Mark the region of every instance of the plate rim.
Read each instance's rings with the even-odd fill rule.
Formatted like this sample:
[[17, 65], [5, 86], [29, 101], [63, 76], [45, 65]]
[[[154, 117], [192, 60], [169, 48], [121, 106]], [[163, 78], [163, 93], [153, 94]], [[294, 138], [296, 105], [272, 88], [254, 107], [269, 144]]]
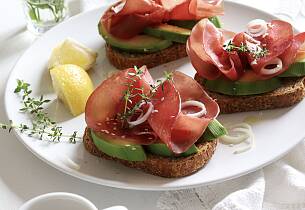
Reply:
[[[120, 189], [138, 190], [145, 191], [158, 191], [177, 190], [188, 189], [196, 187], [200, 187], [217, 183], [225, 182], [225, 181], [240, 177], [255, 171], [259, 170], [264, 167], [278, 160], [284, 156], [294, 148], [298, 144], [305, 138], [305, 136], [303, 137], [295, 143], [290, 145], [290, 147], [284, 152], [274, 157], [270, 160], [258, 166], [253, 167], [240, 173], [222, 178], [222, 179], [206, 182], [200, 184], [196, 184], [177, 186], [149, 186], [139, 185], [131, 183], [118, 183], [118, 181], [115, 181], [98, 178], [90, 175], [87, 175], [76, 170], [73, 170], [69, 168], [65, 168], [58, 166], [51, 161], [40, 155], [24, 141], [19, 132], [15, 129], [13, 129], [13, 133], [22, 144], [32, 153], [39, 159], [63, 173], [70, 175], [81, 180], [96, 184]], [[8, 121], [10, 116], [8, 108], [9, 101], [7, 96], [10, 92], [8, 91], [10, 82], [11, 84], [14, 75], [17, 71], [16, 66], [26, 53], [27, 54], [32, 48], [41, 38], [46, 36], [55, 29], [63, 24], [67, 24], [75, 19], [85, 16], [89, 13], [93, 13], [103, 9], [109, 7], [109, 5], [103, 5], [103, 6], [78, 14], [61, 23], [54, 27], [31, 43], [31, 44], [23, 53], [17, 60], [11, 69], [7, 80], [5, 86], [4, 91], [4, 104], [5, 114]], [[280, 19], [272, 14], [265, 11], [252, 6], [230, 0], [226, 0], [225, 4], [237, 5], [245, 8], [249, 8], [256, 12], [262, 13], [275, 19]], [[295, 31], [299, 31], [294, 27]]]

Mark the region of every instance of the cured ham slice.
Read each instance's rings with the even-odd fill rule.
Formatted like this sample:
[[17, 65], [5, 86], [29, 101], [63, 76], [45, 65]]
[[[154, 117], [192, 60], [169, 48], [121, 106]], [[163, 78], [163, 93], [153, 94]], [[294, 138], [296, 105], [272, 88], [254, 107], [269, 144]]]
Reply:
[[[151, 87], [149, 86], [154, 82], [150, 75], [146, 67], [142, 67], [143, 73], [139, 77], [135, 77], [132, 82], [130, 79], [131, 75], [129, 74], [134, 74], [135, 70], [132, 68], [119, 72], [115, 74], [111, 77], [104, 81], [101, 85], [97, 87], [95, 91], [92, 93], [87, 102], [85, 111], [86, 115], [86, 122], [89, 127], [97, 131], [101, 129], [106, 125], [107, 120], [115, 118], [118, 113], [122, 112], [122, 100], [124, 96], [127, 89], [126, 84], [133, 82], [133, 87], [143, 88], [144, 92], [149, 92]], [[133, 98], [133, 101], [129, 104], [133, 104], [137, 103], [138, 98]]]
[[108, 32], [115, 36], [119, 38], [123, 38], [127, 39], [139, 34], [147, 26], [161, 23], [165, 18], [166, 12], [161, 5], [157, 4], [154, 0], [127, 0], [126, 1], [122, 1], [117, 4], [113, 6], [105, 12], [101, 20], [105, 27]]
[[283, 64], [283, 70], [282, 72], [288, 69], [291, 64], [297, 59], [297, 56], [301, 57], [299, 58], [304, 58], [304, 49], [300, 47], [303, 47], [305, 42], [305, 32], [304, 32], [294, 36], [293, 41], [290, 47], [283, 52], [279, 57], [282, 60]]
[[215, 79], [222, 73], [227, 77], [232, 80], [236, 80], [239, 76], [243, 70], [242, 64], [237, 53], [235, 52], [227, 52], [223, 47], [225, 41], [225, 37], [222, 32], [215, 27], [208, 19], [203, 19], [193, 28], [192, 32], [187, 44], [187, 51], [192, 63], [196, 69], [199, 75], [200, 75], [207, 79]]
[[[102, 83], [92, 94], [88, 99], [85, 111], [85, 117], [87, 126], [95, 131], [97, 135], [106, 136], [115, 140], [139, 144], [150, 144], [156, 141], [164, 142], [175, 153], [181, 153], [185, 151], [195, 143], [201, 136], [207, 127], [210, 121], [216, 117], [219, 112], [219, 108], [216, 102], [210, 98], [196, 81], [190, 77], [178, 72], [173, 73], [173, 79], [169, 79], [159, 85], [155, 92], [153, 81], [146, 67], [141, 67], [141, 73], [137, 72], [133, 69], [128, 69], [117, 73]], [[128, 104], [128, 108], [133, 109], [138, 103], [142, 101], [143, 97], [137, 97], [138, 93], [145, 93], [145, 95], [150, 96], [148, 103], [151, 103], [154, 109], [149, 115], [147, 120], [142, 123], [132, 127], [126, 127], [122, 120], [117, 120], [126, 107], [126, 102], [124, 98], [131, 83], [132, 85], [132, 90], [130, 94], [135, 96], [127, 100]], [[205, 107], [205, 113], [199, 117], [190, 116], [189, 113], [198, 112], [198, 108], [190, 106], [186, 109], [181, 109], [181, 103], [191, 100], [199, 102]], [[143, 113], [147, 111], [144, 104]], [[134, 118], [139, 118], [139, 115]]]
[[[252, 68], [257, 74], [262, 75], [261, 70], [266, 64], [275, 58], [278, 57], [284, 53], [286, 54], [288, 52], [285, 52], [291, 45], [293, 41], [293, 33], [292, 26], [288, 23], [284, 21], [278, 20], [273, 20], [268, 24], [268, 28], [267, 33], [264, 35], [266, 36], [258, 37], [255, 39], [261, 43], [259, 45], [267, 49], [268, 51], [267, 55], [259, 58], [252, 57], [254, 56], [250, 54], [248, 54], [248, 59], [250, 64]], [[276, 74], [268, 75], [268, 77], [272, 77], [277, 75], [281, 73], [285, 70], [283, 67], [282, 71], [277, 72]], [[296, 48], [294, 53], [293, 51], [293, 55], [297, 50]]]
[[118, 3], [106, 11], [101, 20], [107, 30], [113, 35], [120, 38], [130, 38], [142, 32], [145, 27], [165, 22], [171, 19], [182, 20], [194, 20], [223, 14], [223, 7], [222, 0], [209, 1], [203, 0], [126, 0]]
[[167, 0], [160, 0], [163, 7], [168, 11], [169, 11], [169, 15], [170, 19], [179, 20], [196, 20], [208, 17], [210, 17], [218, 15], [223, 15], [224, 11], [222, 0], [206, 1], [208, 0], [173, 0], [175, 1]]
[[[154, 107], [157, 112], [153, 112], [148, 120], [149, 123], [152, 128], [164, 143], [175, 153], [181, 153], [185, 151], [197, 141], [206, 129], [210, 121], [216, 117], [219, 112], [219, 108], [216, 102], [210, 98], [196, 81], [189, 77], [179, 72], [175, 72], [173, 76], [173, 81], [166, 81], [162, 87], [159, 87], [153, 99]], [[193, 100], [201, 102], [205, 105], [207, 112], [205, 115], [199, 118], [189, 116], [181, 111], [181, 103], [189, 100]]]

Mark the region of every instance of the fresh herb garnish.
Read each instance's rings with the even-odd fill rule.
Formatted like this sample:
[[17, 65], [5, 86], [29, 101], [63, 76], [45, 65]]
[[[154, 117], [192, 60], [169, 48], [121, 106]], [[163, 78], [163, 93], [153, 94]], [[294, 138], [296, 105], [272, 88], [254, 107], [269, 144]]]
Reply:
[[[124, 104], [124, 108], [122, 113], [118, 113], [117, 118], [122, 121], [124, 125], [127, 120], [128, 119], [135, 114], [135, 113], [140, 107], [143, 102], [147, 102], [146, 103], [151, 101], [157, 89], [161, 86], [163, 92], [164, 88], [164, 81], [169, 80], [172, 80], [172, 73], [164, 72], [164, 74], [165, 80], [163, 81], [161, 80], [157, 80], [155, 84], [150, 85], [151, 88], [149, 92], [147, 93], [144, 92], [144, 87], [139, 87], [141, 88], [134, 87], [134, 85], [137, 80], [136, 78], [141, 79], [141, 75], [143, 74], [143, 70], [134, 66], [135, 72], [129, 72], [127, 77], [126, 78], [128, 82], [125, 84], [126, 88], [124, 92], [123, 98]], [[131, 105], [133, 97], [140, 97], [140, 99], [135, 105], [130, 108], [130, 103]]]
[[17, 80], [17, 86], [13, 92], [17, 94], [21, 94], [23, 107], [19, 109], [21, 112], [30, 114], [31, 118], [31, 126], [23, 123], [15, 124], [11, 121], [7, 124], [0, 123], [0, 128], [3, 129], [8, 130], [8, 132], [11, 132], [13, 128], [20, 131], [22, 133], [24, 133], [31, 137], [35, 137], [41, 140], [49, 140], [55, 142], [59, 142], [63, 138], [68, 139], [70, 143], [76, 143], [77, 139], [81, 139], [82, 138], [77, 136], [77, 132], [75, 131], [70, 135], [66, 135], [62, 133], [62, 127], [58, 126], [54, 121], [50, 119], [48, 115], [44, 110], [43, 105], [47, 104], [51, 100], [45, 99], [42, 95], [39, 99], [31, 97], [32, 90], [30, 90], [30, 84], [26, 83], [21, 80]]
[[238, 46], [234, 45], [231, 39], [227, 44], [223, 45], [224, 49], [229, 52], [235, 51], [240, 52], [248, 53], [252, 54], [255, 59], [257, 59], [266, 56], [268, 54], [268, 50], [265, 48], [261, 48], [258, 46], [257, 45], [255, 49], [250, 49], [244, 44], [242, 42], [240, 46]]

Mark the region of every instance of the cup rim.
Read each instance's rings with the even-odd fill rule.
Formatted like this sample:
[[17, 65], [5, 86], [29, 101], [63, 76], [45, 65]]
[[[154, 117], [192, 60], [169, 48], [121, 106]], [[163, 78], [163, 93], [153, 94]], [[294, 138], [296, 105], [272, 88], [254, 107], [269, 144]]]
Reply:
[[98, 210], [96, 206], [90, 201], [86, 198], [82, 196], [76, 194], [65, 192], [53, 192], [51, 193], [47, 193], [33, 198], [24, 203], [19, 209], [20, 210], [30, 210], [30, 209], [33, 205], [45, 200], [52, 198], [69, 199], [77, 200], [77, 201], [81, 202], [86, 205], [91, 209], [88, 210]]

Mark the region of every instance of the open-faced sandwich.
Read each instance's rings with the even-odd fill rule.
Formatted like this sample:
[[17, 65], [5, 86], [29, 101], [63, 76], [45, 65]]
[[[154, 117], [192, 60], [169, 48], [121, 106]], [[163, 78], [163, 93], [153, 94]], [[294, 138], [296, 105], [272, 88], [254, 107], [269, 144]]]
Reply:
[[167, 73], [164, 80], [154, 81], [145, 66], [138, 68], [130, 68], [119, 72], [104, 81], [95, 90], [88, 99], [85, 112], [87, 127], [83, 138], [85, 147], [92, 154], [102, 158], [117, 161], [129, 167], [140, 169], [148, 173], [164, 177], [180, 177], [189, 175], [197, 171], [205, 165], [214, 153], [217, 143], [217, 138], [226, 134], [225, 128], [215, 119], [220, 111], [216, 102], [212, 100], [195, 80], [181, 72]]
[[98, 25], [99, 32], [106, 42], [106, 53], [107, 57], [112, 64], [119, 69], [123, 69], [145, 65], [149, 68], [187, 56], [185, 48], [185, 44], [191, 32], [192, 27], [202, 18], [209, 18], [217, 27], [221, 27], [217, 15], [223, 15], [223, 5], [222, 0], [213, 0], [209, 1], [197, 0], [122, 0], [111, 6], [103, 15]]
[[193, 29], [191, 35], [187, 43], [187, 51], [193, 65], [197, 72], [195, 78], [208, 92], [211, 97], [216, 99], [222, 113], [228, 113], [270, 109], [290, 106], [302, 100], [305, 94], [304, 80], [305, 72], [305, 33], [294, 34], [292, 26], [288, 23], [280, 20], [275, 20], [268, 22], [258, 19], [252, 21], [248, 23], [246, 32], [236, 33], [217, 29], [208, 19], [202, 19]]

